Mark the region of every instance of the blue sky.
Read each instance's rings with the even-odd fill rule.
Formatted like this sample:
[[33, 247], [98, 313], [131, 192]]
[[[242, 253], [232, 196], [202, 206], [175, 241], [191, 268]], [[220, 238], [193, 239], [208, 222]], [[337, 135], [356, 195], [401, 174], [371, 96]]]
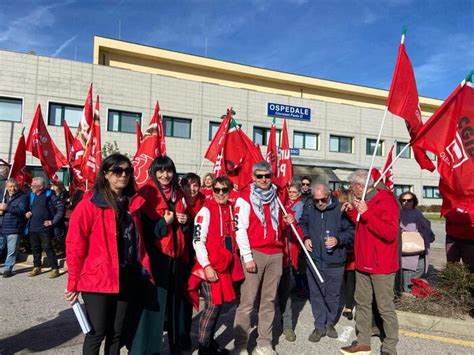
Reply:
[[236, 0], [190, 0], [146, 1], [140, 0], [102, 1], [80, 0], [74, 1], [14, 0], [2, 0], [0, 8], [0, 49], [23, 52], [32, 51], [42, 55], [88, 62], [92, 61], [93, 35], [100, 35], [158, 47], [234, 62], [325, 79], [384, 89], [389, 89], [403, 24], [408, 26], [406, 46], [414, 67], [420, 96], [444, 99], [474, 66], [474, 2], [470, 0]]

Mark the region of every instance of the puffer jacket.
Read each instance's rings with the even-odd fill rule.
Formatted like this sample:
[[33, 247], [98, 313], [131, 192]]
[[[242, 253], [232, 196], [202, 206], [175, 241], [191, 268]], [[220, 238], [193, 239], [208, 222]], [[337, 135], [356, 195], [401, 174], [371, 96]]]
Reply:
[[7, 208], [4, 213], [0, 221], [0, 232], [4, 234], [21, 234], [25, 226], [25, 214], [27, 210], [28, 204], [28, 200], [26, 194], [20, 191], [11, 197], [7, 194], [5, 202], [7, 203]]

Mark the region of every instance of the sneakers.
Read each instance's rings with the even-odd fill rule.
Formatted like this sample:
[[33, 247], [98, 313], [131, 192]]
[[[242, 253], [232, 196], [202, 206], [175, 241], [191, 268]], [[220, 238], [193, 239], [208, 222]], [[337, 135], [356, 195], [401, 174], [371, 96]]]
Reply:
[[326, 335], [331, 338], [338, 338], [338, 334], [334, 326], [332, 325], [327, 325], [326, 328]]
[[13, 276], [13, 274], [11, 270], [7, 270], [3, 272], [3, 278], [8, 278]]
[[318, 329], [314, 329], [314, 330], [308, 338], [309, 341], [312, 342], [319, 342], [322, 337], [326, 335], [326, 330]]
[[41, 274], [41, 267], [34, 267], [31, 272], [26, 275], [29, 277], [33, 277], [38, 275]]
[[285, 340], [289, 342], [293, 342], [296, 341], [296, 335], [293, 329], [289, 328], [285, 328], [284, 330], [283, 328], [283, 335], [285, 336]]
[[262, 347], [258, 346], [253, 350], [252, 355], [277, 355], [277, 352], [275, 351], [270, 347]]
[[52, 269], [49, 276], [50, 279], [56, 278], [60, 276], [59, 269]]
[[355, 341], [349, 346], [343, 347], [340, 349], [342, 354], [351, 354], [366, 355], [370, 355], [371, 353], [371, 348], [370, 346], [365, 344], [361, 344], [356, 341]]

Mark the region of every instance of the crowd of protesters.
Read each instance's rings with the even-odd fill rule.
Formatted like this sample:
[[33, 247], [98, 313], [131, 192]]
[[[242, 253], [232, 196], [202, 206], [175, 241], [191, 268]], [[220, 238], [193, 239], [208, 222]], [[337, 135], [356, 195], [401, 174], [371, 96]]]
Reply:
[[[233, 330], [235, 354], [248, 355], [248, 341], [253, 310], [257, 310], [257, 345], [252, 354], [275, 354], [272, 336], [275, 314], [279, 313], [285, 339], [290, 342], [297, 340], [291, 303], [295, 301], [295, 290], [307, 292], [314, 320], [314, 329], [308, 336], [308, 341], [317, 342], [323, 337], [338, 338], [336, 325], [341, 315], [351, 320], [356, 316], [357, 341], [340, 349], [345, 354], [362, 354], [371, 352], [370, 340], [374, 318], [381, 320], [382, 354], [396, 354], [398, 326], [394, 303], [396, 274], [401, 269], [402, 281], [399, 291], [410, 292], [412, 277], [424, 278], [429, 264], [429, 250], [434, 238], [429, 222], [417, 208], [418, 200], [413, 192], [405, 192], [397, 199], [383, 184], [376, 186], [366, 170], [357, 170], [348, 177], [350, 189], [333, 193], [326, 184], [313, 183], [309, 175], [293, 182], [283, 192], [274, 185], [272, 167], [265, 161], [255, 163], [252, 173], [253, 182], [238, 193], [229, 178], [205, 174], [203, 181], [194, 173], [178, 176], [173, 160], [166, 156], [155, 158], [149, 170], [150, 180], [136, 190], [131, 161], [122, 154], [113, 154], [103, 160], [95, 185], [72, 205], [63, 183], [57, 183], [48, 189], [44, 178], [34, 177], [28, 190], [23, 191], [18, 181], [6, 178], [8, 172], [3, 172], [2, 201], [0, 205], [0, 249], [6, 249], [3, 278], [12, 277], [20, 240], [27, 234], [35, 263], [28, 276], [33, 277], [42, 273], [42, 251], [46, 253], [52, 279], [60, 275], [54, 240], [65, 240], [68, 277], [65, 298], [73, 305], [82, 296], [92, 329], [84, 338], [83, 354], [97, 354], [105, 339], [105, 354], [118, 354], [124, 345], [133, 354], [163, 353], [163, 333], [167, 333], [170, 354], [181, 354], [191, 349], [192, 308], [203, 307], [200, 315], [197, 335], [199, 354], [226, 354], [230, 352], [214, 339], [218, 318], [225, 303], [237, 302]], [[401, 250], [405, 235], [422, 241], [419, 251], [411, 252]], [[456, 236], [450, 234], [449, 250], [454, 255]], [[66, 236], [65, 213], [73, 207]], [[307, 262], [305, 254], [311, 258], [319, 273]], [[368, 183], [367, 195], [362, 199], [366, 179]]]

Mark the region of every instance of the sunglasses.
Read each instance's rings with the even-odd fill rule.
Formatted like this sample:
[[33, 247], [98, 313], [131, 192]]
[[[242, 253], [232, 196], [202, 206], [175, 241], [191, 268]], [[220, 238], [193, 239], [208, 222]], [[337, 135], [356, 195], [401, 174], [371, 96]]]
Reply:
[[405, 203], [406, 202], [410, 202], [414, 200], [412, 199], [401, 199], [401, 202]]
[[216, 194], [221, 194], [219, 193], [225, 194], [229, 193], [230, 189], [227, 187], [223, 188], [219, 188], [215, 187], [214, 186], [213, 191]]
[[264, 178], [266, 179], [270, 179], [272, 176], [272, 174], [257, 174], [254, 176], [258, 179], [262, 179]]
[[321, 202], [322, 203], [327, 203], [328, 198], [327, 200], [327, 198], [316, 199], [315, 197], [314, 201], [317, 203]]
[[310, 183], [303, 183], [300, 185], [305, 186], [310, 186]]
[[131, 167], [124, 168], [120, 167], [113, 167], [115, 168], [108, 170], [111, 172], [112, 172], [115, 176], [120, 177], [125, 173], [126, 176], [128, 176], [133, 172], [133, 168]]

